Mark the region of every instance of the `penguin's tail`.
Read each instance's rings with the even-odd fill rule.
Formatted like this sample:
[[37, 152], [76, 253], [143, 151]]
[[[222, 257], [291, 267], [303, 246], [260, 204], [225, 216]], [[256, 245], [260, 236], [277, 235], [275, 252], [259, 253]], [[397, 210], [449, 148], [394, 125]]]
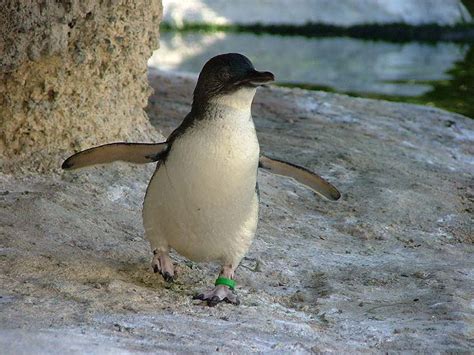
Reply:
[[107, 144], [85, 150], [75, 154], [66, 159], [62, 165], [62, 169], [69, 170], [81, 168], [94, 165], [110, 163], [116, 161], [122, 161], [137, 164], [143, 164], [155, 162], [161, 159], [168, 148], [168, 144], [166, 142], [160, 143], [133, 143], [120, 142], [116, 143]]

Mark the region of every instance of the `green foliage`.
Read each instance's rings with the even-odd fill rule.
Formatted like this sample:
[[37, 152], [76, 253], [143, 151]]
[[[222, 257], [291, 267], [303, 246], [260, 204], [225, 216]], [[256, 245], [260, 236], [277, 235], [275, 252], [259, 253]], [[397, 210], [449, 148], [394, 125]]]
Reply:
[[474, 0], [462, 0], [463, 5], [464, 5], [473, 17], [474, 17]]
[[244, 25], [221, 25], [201, 23], [185, 23], [179, 27], [174, 26], [168, 23], [162, 23], [160, 28], [162, 31], [199, 32], [229, 32], [240, 33], [244, 32], [256, 34], [269, 34], [289, 36], [296, 35], [308, 37], [339, 37], [343, 36], [360, 39], [381, 40], [400, 43], [413, 41], [430, 42], [445, 41], [467, 43], [474, 43], [474, 23], [469, 23], [460, 24], [453, 26], [443, 26], [435, 24], [430, 24], [415, 26], [400, 23], [386, 24], [371, 24], [346, 27], [321, 24], [291, 25], [264, 25], [260, 24]]

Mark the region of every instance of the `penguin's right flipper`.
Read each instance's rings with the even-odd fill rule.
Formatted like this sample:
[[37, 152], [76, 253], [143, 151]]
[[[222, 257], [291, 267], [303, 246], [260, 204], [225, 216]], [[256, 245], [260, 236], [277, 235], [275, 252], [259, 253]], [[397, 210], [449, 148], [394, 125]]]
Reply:
[[104, 164], [116, 161], [122, 161], [137, 164], [143, 164], [155, 162], [161, 159], [168, 146], [167, 142], [159, 143], [129, 143], [122, 142], [116, 143], [107, 144], [92, 148], [82, 151], [71, 156], [63, 162], [62, 167], [64, 169], [71, 170], [99, 164]]

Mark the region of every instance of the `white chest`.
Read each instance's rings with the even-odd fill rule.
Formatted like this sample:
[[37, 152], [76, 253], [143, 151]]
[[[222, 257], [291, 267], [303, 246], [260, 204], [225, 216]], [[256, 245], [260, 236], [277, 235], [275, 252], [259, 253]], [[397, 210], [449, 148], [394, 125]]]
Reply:
[[[255, 187], [259, 153], [259, 146], [255, 131], [254, 124], [249, 112], [243, 112], [239, 110], [230, 109], [216, 112], [212, 119], [199, 121], [174, 142], [168, 158], [165, 163], [167, 173], [173, 175], [173, 180], [185, 190], [190, 192], [189, 199], [193, 200], [197, 199], [203, 201], [208, 200], [213, 203], [224, 202], [228, 197], [233, 199], [242, 194], [247, 196]], [[201, 196], [200, 191], [205, 195]]]
[[[223, 258], [233, 258], [237, 255], [243, 255], [250, 244], [255, 232], [258, 214], [258, 203], [255, 192], [259, 153], [259, 146], [250, 110], [245, 111], [227, 107], [213, 112], [211, 118], [198, 121], [174, 141], [166, 161], [160, 167], [150, 183], [145, 203], [144, 216], [146, 229], [156, 231], [156, 236], [151, 238], [165, 238], [170, 246], [183, 255], [196, 260]], [[223, 257], [229, 250], [236, 255]]]

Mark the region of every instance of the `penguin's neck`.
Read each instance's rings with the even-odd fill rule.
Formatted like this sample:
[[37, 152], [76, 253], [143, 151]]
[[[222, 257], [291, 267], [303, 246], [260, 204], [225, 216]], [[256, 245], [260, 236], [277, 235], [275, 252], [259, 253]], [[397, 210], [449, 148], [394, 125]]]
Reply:
[[212, 98], [209, 102], [210, 104], [222, 107], [226, 107], [235, 110], [250, 111], [251, 105], [256, 92], [256, 88], [244, 87], [230, 94], [223, 95]]
[[207, 113], [203, 116], [214, 117], [216, 112], [229, 113], [233, 116], [250, 117], [251, 105], [256, 92], [256, 88], [244, 87], [234, 92], [229, 94], [215, 96], [208, 99], [204, 104], [198, 105], [193, 104], [193, 110], [195, 109], [201, 111], [200, 113], [206, 112]]

